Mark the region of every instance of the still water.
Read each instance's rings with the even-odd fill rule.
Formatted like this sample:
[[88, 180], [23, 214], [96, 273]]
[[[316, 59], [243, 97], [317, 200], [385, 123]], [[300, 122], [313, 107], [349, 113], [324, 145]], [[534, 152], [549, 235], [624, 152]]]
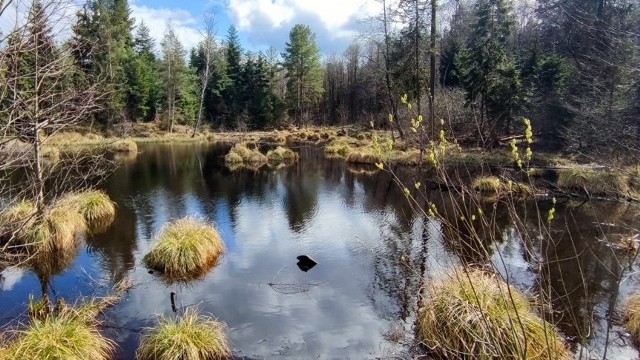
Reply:
[[[137, 157], [122, 160], [116, 171], [100, 184], [119, 208], [113, 227], [103, 234], [88, 236], [73, 263], [61, 272], [50, 277], [46, 290], [51, 298], [63, 297], [69, 303], [81, 297], [106, 294], [111, 285], [126, 276], [136, 284], [105, 316], [105, 333], [118, 343], [117, 359], [132, 359], [143, 328], [153, 325], [159, 314], [172, 315], [170, 292], [177, 293], [178, 311], [193, 306], [226, 322], [234, 356], [249, 359], [332, 359], [409, 358], [417, 352], [413, 336], [421, 274], [428, 278], [455, 264], [459, 256], [469, 255], [442, 235], [438, 223], [414, 212], [389, 173], [351, 168], [341, 160], [324, 159], [322, 149], [310, 145], [297, 148], [301, 156], [297, 164], [284, 168], [240, 169], [231, 172], [222, 161], [227, 148], [202, 144], [141, 146]], [[606, 346], [608, 359], [634, 359], [639, 356], [621, 327], [620, 310], [626, 296], [640, 289], [632, 256], [610, 245], [610, 240], [640, 228], [637, 209], [631, 204], [559, 201], [550, 240], [525, 245], [506, 217], [501, 221], [499, 206], [495, 211], [499, 241], [490, 246], [489, 257], [478, 261], [493, 262], [520, 290], [532, 292], [542, 283], [549, 288], [559, 328], [582, 357], [601, 356]], [[154, 236], [167, 221], [191, 215], [215, 222], [227, 248], [222, 260], [202, 279], [185, 284], [167, 284], [140, 263], [154, 242]], [[24, 269], [6, 268], [0, 274], [1, 322], [9, 327], [24, 318], [28, 294], [41, 295], [41, 278]], [[296, 265], [299, 254], [311, 256], [319, 264], [305, 272]], [[425, 195], [444, 208], [447, 204], [439, 190], [432, 190]], [[524, 212], [521, 219], [535, 229], [538, 217]], [[549, 267], [541, 272], [536, 263], [542, 259]], [[422, 175], [409, 173], [403, 175], [411, 182]]]

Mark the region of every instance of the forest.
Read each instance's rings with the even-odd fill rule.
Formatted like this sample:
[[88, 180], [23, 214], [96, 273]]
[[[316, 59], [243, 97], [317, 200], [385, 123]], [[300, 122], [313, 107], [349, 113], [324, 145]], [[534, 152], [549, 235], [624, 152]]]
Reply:
[[288, 39], [263, 51], [252, 51], [237, 27], [218, 28], [219, 13], [203, 8], [196, 47], [181, 43], [180, 30], [169, 21], [160, 42], [149, 26], [133, 16], [134, 0], [0, 0], [0, 36], [0, 303], [7, 304], [0, 315], [0, 359], [228, 359], [232, 358], [547, 359], [628, 359], [640, 356], [640, 165], [640, 2], [631, 0], [373, 0], [380, 11], [360, 20], [360, 31], [341, 54], [323, 52], [313, 27], [303, 23], [287, 25]]
[[[263, 52], [250, 52], [243, 49], [234, 26], [229, 27], [224, 37], [217, 35], [214, 12], [205, 12], [201, 43], [193, 49], [184, 49], [169, 22], [162, 42], [156, 45], [146, 24], [131, 17], [127, 0], [92, 0], [85, 3], [72, 23], [72, 35], [61, 42], [54, 35], [50, 17], [56, 6], [34, 1], [29, 11], [26, 24], [5, 35], [2, 78], [18, 78], [34, 70], [34, 56], [44, 68], [58, 61], [74, 63], [57, 76], [68, 80], [58, 85], [80, 90], [100, 83], [96, 112], [83, 121], [100, 126], [103, 131], [120, 128], [127, 123], [158, 122], [171, 132], [174, 123], [217, 130], [250, 130], [276, 128], [281, 126], [370, 124], [389, 127], [388, 116], [409, 121], [407, 113], [402, 113], [401, 98], [403, 93], [433, 128], [442, 118], [460, 142], [490, 148], [501, 139], [522, 132], [521, 118], [530, 119], [540, 148], [584, 152], [620, 151], [637, 146], [640, 104], [639, 44], [640, 10], [635, 1], [567, 0], [541, 0], [536, 2], [500, 0], [440, 2], [416, 1], [382, 2], [383, 13], [368, 20], [371, 31], [357, 37], [343, 54], [322, 54], [316, 44], [313, 29], [303, 24], [293, 26], [282, 54], [273, 47]], [[5, 100], [33, 91], [34, 86], [26, 79], [17, 83]], [[400, 135], [406, 130], [400, 121], [395, 124]]]

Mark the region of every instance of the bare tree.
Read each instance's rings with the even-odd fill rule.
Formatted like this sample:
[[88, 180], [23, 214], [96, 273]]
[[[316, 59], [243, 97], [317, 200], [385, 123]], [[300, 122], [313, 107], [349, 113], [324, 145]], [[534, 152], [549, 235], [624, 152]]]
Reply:
[[206, 91], [211, 78], [211, 64], [216, 45], [215, 40], [215, 21], [213, 11], [208, 11], [204, 16], [204, 38], [201, 44], [202, 50], [204, 57], [204, 68], [199, 77], [201, 89], [197, 121], [195, 122], [193, 130], [192, 137], [195, 137], [197, 131], [201, 124]]
[[51, 1], [44, 5], [36, 0], [31, 6], [25, 26], [14, 30], [9, 36], [8, 44], [1, 50], [0, 58], [5, 74], [5, 89], [2, 94], [0, 111], [3, 152], [7, 158], [4, 167], [27, 163], [27, 174], [30, 180], [31, 194], [39, 212], [43, 210], [44, 204], [45, 170], [43, 164], [43, 149], [50, 136], [64, 128], [78, 123], [90, 117], [98, 108], [96, 100], [99, 96], [98, 83], [82, 86], [73, 80], [77, 73], [72, 56], [72, 45], [56, 46], [53, 33], [49, 26], [52, 17], [65, 10], [65, 2]]

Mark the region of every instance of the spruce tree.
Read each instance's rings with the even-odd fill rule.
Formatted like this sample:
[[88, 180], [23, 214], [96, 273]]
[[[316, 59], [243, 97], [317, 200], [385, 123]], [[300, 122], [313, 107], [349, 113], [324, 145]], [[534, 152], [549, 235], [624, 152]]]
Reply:
[[307, 25], [296, 24], [290, 32], [289, 40], [286, 44], [285, 53], [282, 54], [284, 61], [284, 65], [287, 71], [287, 98], [291, 108], [293, 107], [294, 117], [299, 126], [302, 123], [303, 111], [307, 111], [309, 106], [317, 102], [324, 91], [323, 86], [323, 77], [322, 68], [320, 62], [320, 53], [315, 41], [315, 35]]

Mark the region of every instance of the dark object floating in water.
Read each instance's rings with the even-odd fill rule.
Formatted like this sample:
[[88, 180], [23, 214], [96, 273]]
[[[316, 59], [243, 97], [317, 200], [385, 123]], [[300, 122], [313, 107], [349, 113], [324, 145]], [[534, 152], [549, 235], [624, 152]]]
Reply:
[[299, 260], [297, 264], [300, 270], [306, 272], [311, 269], [317, 265], [317, 262], [311, 258], [306, 255], [301, 255], [296, 258]]
[[172, 311], [175, 313], [176, 311], [177, 313], [176, 300], [176, 294], [175, 292], [171, 292], [170, 296], [171, 302]]

